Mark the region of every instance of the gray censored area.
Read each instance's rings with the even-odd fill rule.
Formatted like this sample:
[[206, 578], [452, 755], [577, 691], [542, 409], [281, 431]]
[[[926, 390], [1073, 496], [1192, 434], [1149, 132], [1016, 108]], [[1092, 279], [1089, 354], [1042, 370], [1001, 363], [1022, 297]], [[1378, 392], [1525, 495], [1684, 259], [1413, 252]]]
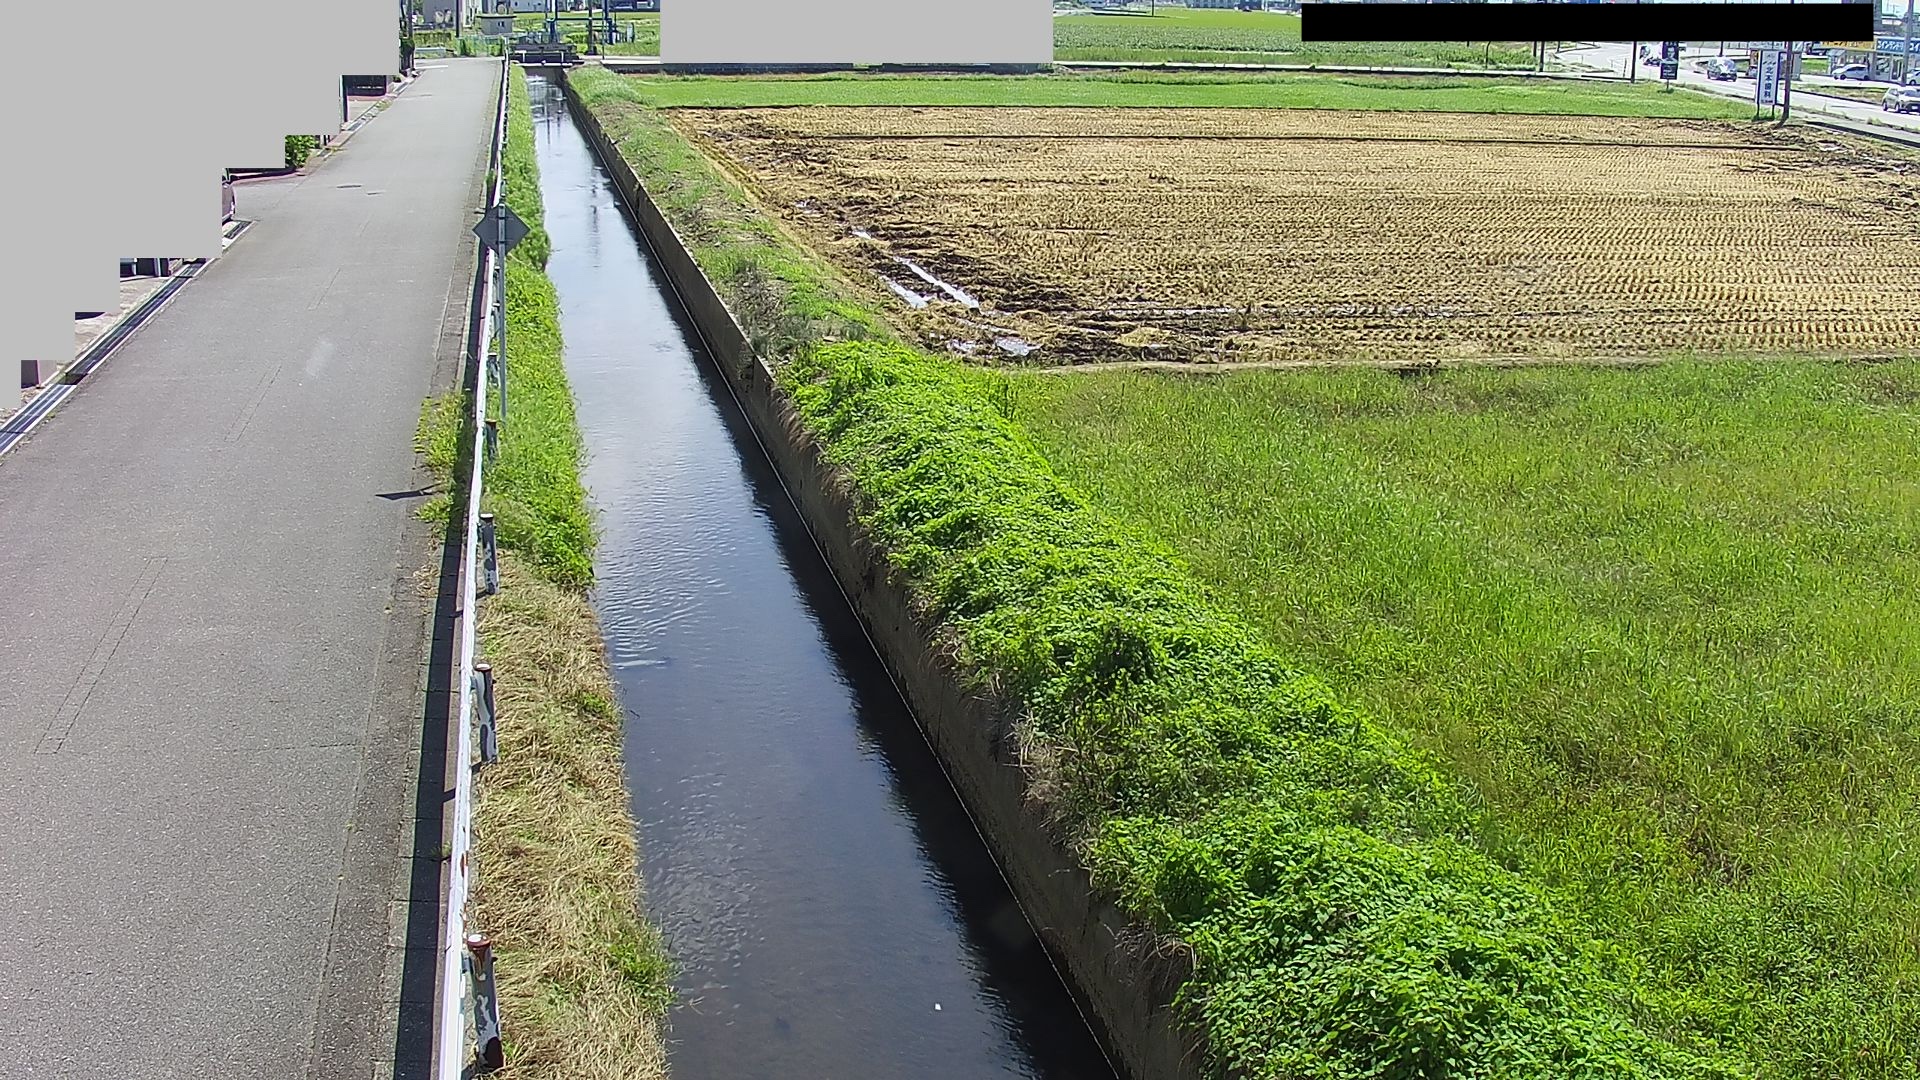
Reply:
[[[286, 135], [335, 133], [343, 120], [341, 76], [397, 73], [399, 5], [390, 0], [336, 0], [316, 5], [233, 0], [100, 0], [85, 6], [87, 77], [71, 78], [58, 49], [26, 49], [16, 60], [15, 85], [51, 89], [17, 120], [11, 142], [13, 168], [0, 171], [0, 189], [16, 249], [28, 252], [0, 294], [0, 318], [7, 325], [0, 371], [21, 370], [23, 385], [42, 383], [71, 353], [71, 314], [112, 308], [119, 260], [142, 255], [204, 260], [220, 251], [221, 198], [217, 181], [222, 169], [269, 167], [281, 161]], [[789, 65], [875, 63], [1034, 66], [1053, 60], [1052, 12], [1048, 0], [984, 0], [964, 6], [933, 0], [827, 0], [804, 6], [773, 0], [702, 0], [662, 6], [662, 60], [678, 65]], [[72, 5], [41, 2], [8, 13], [14, 41], [67, 41], [77, 26]], [[182, 78], [200, 81], [209, 91], [203, 98], [184, 98], [176, 91]]]
[[[247, 0], [100, 0], [86, 4], [44, 3], [9, 6], [7, 18], [12, 41], [71, 42], [82, 32], [87, 64], [77, 73], [63, 48], [16, 49], [12, 84], [31, 90], [32, 108], [19, 110], [9, 137], [9, 168], [0, 171], [0, 203], [12, 211], [8, 222], [19, 258], [0, 297], [0, 316], [7, 328], [0, 372], [64, 360], [72, 354], [72, 314], [109, 308], [122, 257], [207, 258], [220, 250], [220, 173], [224, 168], [273, 166], [282, 160], [286, 135], [335, 133], [342, 122], [341, 76], [398, 73], [398, 6], [391, 0], [331, 0], [323, 6]], [[181, 94], [182, 83], [201, 83], [205, 94]]]
[[1051, 0], [980, 0], [962, 5], [941, 0], [821, 0], [803, 5], [777, 0], [701, 0], [677, 3], [667, 0], [661, 4], [661, 59], [666, 64], [950, 64], [1027, 66], [1052, 63], [1054, 43]]
[[[484, 175], [498, 63], [452, 60], [436, 64], [337, 154], [304, 175], [243, 186], [243, 210], [256, 224], [116, 352], [112, 364], [0, 463], [0, 729], [13, 747], [0, 764], [0, 1078], [388, 1076], [408, 1009], [431, 1008], [433, 964], [405, 965], [409, 882], [438, 882], [439, 853], [414, 844], [423, 719], [437, 535], [413, 513], [427, 479], [411, 446], [422, 399], [454, 385], [463, 346], [475, 245], [470, 230]], [[428, 887], [419, 903], [431, 925], [438, 894]]]

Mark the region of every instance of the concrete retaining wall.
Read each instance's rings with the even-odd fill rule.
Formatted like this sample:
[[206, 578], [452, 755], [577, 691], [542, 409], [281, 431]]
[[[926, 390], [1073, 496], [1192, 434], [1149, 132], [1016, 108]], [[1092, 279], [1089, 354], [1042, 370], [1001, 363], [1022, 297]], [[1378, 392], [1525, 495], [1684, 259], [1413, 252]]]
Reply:
[[[1183, 951], [1157, 952], [1114, 906], [1096, 899], [1079, 861], [1053, 838], [1027, 800], [1012, 734], [1013, 707], [972, 694], [934, 646], [932, 630], [914, 615], [904, 583], [893, 577], [885, 557], [858, 522], [848, 480], [829, 463], [706, 276], [588, 109], [579, 105], [568, 85], [567, 100], [586, 137], [610, 173], [674, 289], [796, 503], [817, 545], [861, 618], [1029, 918], [1118, 1066], [1137, 1080], [1198, 1080], [1200, 1056], [1193, 1040], [1176, 1028], [1169, 1003], [1189, 971]], [[564, 71], [551, 73], [566, 87]]]

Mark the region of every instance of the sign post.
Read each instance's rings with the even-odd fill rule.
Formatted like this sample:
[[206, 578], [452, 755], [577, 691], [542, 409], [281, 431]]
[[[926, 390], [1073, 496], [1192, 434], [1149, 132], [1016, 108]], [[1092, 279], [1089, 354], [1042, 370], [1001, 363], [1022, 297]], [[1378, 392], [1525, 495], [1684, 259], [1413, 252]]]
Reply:
[[529, 230], [523, 221], [503, 201], [485, 211], [472, 230], [480, 241], [494, 253], [498, 272], [496, 301], [498, 308], [496, 323], [498, 345], [491, 364], [495, 383], [499, 391], [501, 417], [505, 417], [507, 404], [506, 371], [507, 356], [506, 281], [505, 261], [508, 253], [526, 237]]
[[[1765, 106], [1770, 116], [1779, 96], [1780, 71], [1782, 52], [1768, 46], [1760, 54], [1761, 65], [1756, 80], [1756, 116], [1761, 107]], [[1774, 43], [1766, 43], [1770, 46]]]
[[1668, 41], [1661, 44], [1660, 78], [1665, 82], [1670, 84], [1677, 79], [1681, 48], [1680, 42]]

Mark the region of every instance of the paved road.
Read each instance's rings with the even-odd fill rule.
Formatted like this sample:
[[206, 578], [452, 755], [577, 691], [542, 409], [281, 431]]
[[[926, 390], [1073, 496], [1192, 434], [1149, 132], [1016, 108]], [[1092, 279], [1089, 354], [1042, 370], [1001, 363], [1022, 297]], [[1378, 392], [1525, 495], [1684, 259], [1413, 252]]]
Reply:
[[0, 1078], [380, 1076], [391, 1069], [400, 936], [411, 860], [430, 613], [415, 574], [435, 559], [431, 532], [412, 515], [420, 475], [410, 446], [422, 399], [456, 375], [472, 261], [469, 229], [480, 194], [497, 67], [480, 60], [434, 65], [343, 151], [303, 178], [240, 190], [241, 213], [258, 222], [0, 466], [0, 830]]
[[[1858, 123], [1894, 127], [1920, 133], [1920, 114], [1894, 114], [1883, 111], [1877, 102], [1864, 102], [1817, 92], [1835, 84], [1833, 80], [1816, 76], [1793, 85], [1792, 110], [1796, 116], [1833, 117]], [[1756, 91], [1755, 82], [1749, 77], [1721, 83], [1711, 80], [1695, 67], [1695, 61], [1715, 55], [1709, 52], [1702, 54], [1689, 54], [1680, 66], [1679, 82], [1690, 88], [1734, 98], [1751, 103]], [[1598, 43], [1594, 47], [1564, 52], [1559, 59], [1570, 64], [1582, 64], [1621, 74], [1631, 47], [1626, 43]], [[1851, 88], [1868, 87], [1884, 92], [1890, 84], [1849, 82], [1844, 84]], [[1640, 66], [1640, 78], [1657, 81], [1657, 69]]]

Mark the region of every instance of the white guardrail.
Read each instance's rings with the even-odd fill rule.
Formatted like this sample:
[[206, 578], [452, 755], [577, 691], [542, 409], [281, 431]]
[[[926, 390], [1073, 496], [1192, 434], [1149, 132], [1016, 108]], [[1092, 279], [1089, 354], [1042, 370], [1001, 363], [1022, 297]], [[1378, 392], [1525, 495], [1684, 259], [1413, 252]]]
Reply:
[[[454, 741], [449, 858], [444, 896], [446, 913], [440, 952], [434, 1064], [436, 1080], [460, 1080], [472, 1066], [499, 1067], [502, 1048], [490, 942], [467, 927], [466, 908], [471, 882], [472, 803], [476, 769], [494, 757], [492, 674], [487, 664], [476, 664], [476, 599], [497, 590], [497, 565], [491, 516], [480, 513], [484, 468], [496, 451], [497, 431], [487, 415], [492, 388], [500, 386], [504, 413], [504, 348], [494, 348], [496, 336], [504, 339], [504, 258], [493, 247], [483, 244], [478, 282], [480, 321], [474, 340], [472, 413], [473, 435], [461, 569], [459, 579], [457, 701]], [[489, 157], [491, 179], [487, 206], [499, 206], [504, 196], [504, 150], [510, 65], [504, 58]]]

